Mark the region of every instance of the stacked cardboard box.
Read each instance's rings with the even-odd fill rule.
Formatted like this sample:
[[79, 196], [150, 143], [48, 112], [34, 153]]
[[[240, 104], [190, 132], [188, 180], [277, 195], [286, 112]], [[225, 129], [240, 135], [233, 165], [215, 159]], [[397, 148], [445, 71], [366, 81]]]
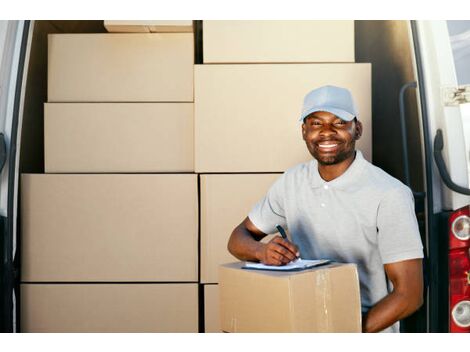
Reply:
[[193, 32], [193, 20], [105, 20], [104, 25], [108, 32], [123, 32], [140, 33], [159, 32], [163, 33], [168, 32]]
[[194, 42], [192, 33], [129, 33], [119, 34], [57, 34], [49, 36], [48, 61], [48, 102], [193, 102], [193, 80]]
[[198, 307], [197, 284], [104, 284], [75, 284], [61, 283], [59, 284], [23, 284], [21, 301], [22, 305], [22, 332], [29, 332], [186, 332], [198, 332]]
[[203, 28], [203, 37], [204, 63], [273, 63], [354, 62], [354, 21], [260, 21], [204, 21]]
[[367, 159], [371, 160], [371, 72], [369, 64], [348, 64], [237, 64], [197, 65], [195, 69], [195, 168], [197, 173], [222, 172], [282, 172], [298, 163], [311, 159], [301, 135], [300, 112], [304, 95], [312, 89], [327, 84], [349, 88], [356, 99], [360, 118], [364, 127], [363, 137], [359, 140], [357, 145]]
[[[311, 159], [301, 135], [300, 110], [306, 92], [323, 85], [335, 85], [349, 88], [356, 99], [360, 119], [364, 126], [364, 136], [357, 145], [367, 159], [371, 160], [371, 64], [354, 63], [354, 21], [203, 21], [203, 65], [195, 66], [195, 171], [201, 174], [201, 216], [201, 282], [205, 285], [206, 303], [219, 304], [216, 286], [220, 279], [217, 274], [217, 266], [235, 260], [227, 251], [227, 241], [231, 232], [247, 215], [250, 209], [264, 194], [280, 173], [297, 164]], [[215, 309], [206, 308], [206, 330], [214, 331], [213, 321], [221, 321], [213, 316]], [[214, 330], [221, 331], [221, 326]], [[259, 312], [254, 309], [252, 314]]]
[[223, 263], [233, 262], [235, 259], [226, 249], [231, 232], [247, 215], [252, 205], [264, 195], [280, 174], [209, 174], [200, 176], [200, 198], [201, 220], [201, 283], [206, 284], [218, 284], [218, 266]]
[[194, 132], [193, 103], [47, 103], [45, 107], [45, 171], [50, 172], [194, 172]]
[[146, 34], [62, 34], [49, 36], [48, 79], [48, 102], [45, 106], [45, 174], [26, 174], [22, 176], [22, 332], [198, 332], [198, 208], [197, 177], [194, 173], [193, 110], [193, 63], [194, 53], [192, 33], [150, 33]]

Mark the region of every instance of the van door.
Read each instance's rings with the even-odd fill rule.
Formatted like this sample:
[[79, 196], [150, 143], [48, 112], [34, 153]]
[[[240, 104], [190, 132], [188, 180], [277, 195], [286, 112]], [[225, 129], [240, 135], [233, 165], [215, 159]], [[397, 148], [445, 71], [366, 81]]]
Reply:
[[0, 332], [16, 332], [17, 306], [19, 288], [16, 227], [17, 223], [17, 198], [19, 142], [19, 135], [22, 100], [24, 98], [22, 90], [24, 77], [23, 72], [27, 55], [27, 47], [29, 21], [0, 21], [0, 154], [0, 285]]
[[427, 208], [427, 244], [429, 263], [429, 283], [428, 300], [429, 322], [428, 331], [433, 332], [470, 332], [470, 276], [467, 277], [469, 269], [470, 223], [469, 205], [470, 201], [469, 178], [469, 118], [462, 115], [461, 105], [470, 101], [470, 51], [470, 21], [413, 21], [413, 31], [422, 115], [425, 153]]

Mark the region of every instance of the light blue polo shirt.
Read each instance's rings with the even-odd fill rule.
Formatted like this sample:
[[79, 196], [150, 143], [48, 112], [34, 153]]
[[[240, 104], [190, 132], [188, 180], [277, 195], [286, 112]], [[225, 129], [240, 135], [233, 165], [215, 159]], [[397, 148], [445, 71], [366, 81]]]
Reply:
[[[417, 258], [423, 258], [423, 248], [414, 209], [414, 202], [411, 190], [401, 182], [364, 159], [361, 152], [357, 150], [355, 160], [341, 176], [329, 182], [322, 179], [318, 171], [318, 164], [316, 160], [300, 164], [286, 171], [272, 186], [265, 197], [258, 202], [249, 213], [249, 218], [257, 228], [268, 235], [277, 232], [274, 225], [278, 224], [288, 228], [294, 242], [299, 248], [301, 257], [307, 259], [329, 259], [340, 262], [357, 264], [360, 282], [362, 309], [365, 313], [376, 303], [388, 294], [392, 288], [391, 283], [386, 279], [384, 264]], [[399, 326], [397, 322], [383, 332], [399, 332]]]

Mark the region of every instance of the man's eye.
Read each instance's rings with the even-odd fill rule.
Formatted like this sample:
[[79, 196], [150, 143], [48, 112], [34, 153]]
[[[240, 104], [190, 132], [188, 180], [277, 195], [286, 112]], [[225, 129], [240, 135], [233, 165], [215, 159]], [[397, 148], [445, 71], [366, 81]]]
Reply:
[[341, 120], [336, 122], [333, 124], [337, 126], [342, 126], [346, 125], [346, 122]]

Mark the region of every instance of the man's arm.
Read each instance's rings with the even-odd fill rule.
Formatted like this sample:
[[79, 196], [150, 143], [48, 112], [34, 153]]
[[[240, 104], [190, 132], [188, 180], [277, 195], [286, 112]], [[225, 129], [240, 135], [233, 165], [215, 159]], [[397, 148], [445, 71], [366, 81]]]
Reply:
[[243, 222], [234, 229], [228, 243], [228, 249], [230, 253], [240, 260], [253, 261], [259, 261], [268, 265], [284, 265], [295, 259], [299, 256], [297, 247], [292, 243], [277, 236], [266, 244], [259, 241], [267, 235], [255, 226], [247, 216]]
[[372, 307], [369, 311], [363, 318], [363, 332], [378, 332], [390, 326], [397, 321], [402, 319], [408, 316], [417, 310], [423, 303], [423, 286], [422, 259], [413, 259], [384, 265], [385, 270], [388, 277], [393, 284], [393, 291]]

